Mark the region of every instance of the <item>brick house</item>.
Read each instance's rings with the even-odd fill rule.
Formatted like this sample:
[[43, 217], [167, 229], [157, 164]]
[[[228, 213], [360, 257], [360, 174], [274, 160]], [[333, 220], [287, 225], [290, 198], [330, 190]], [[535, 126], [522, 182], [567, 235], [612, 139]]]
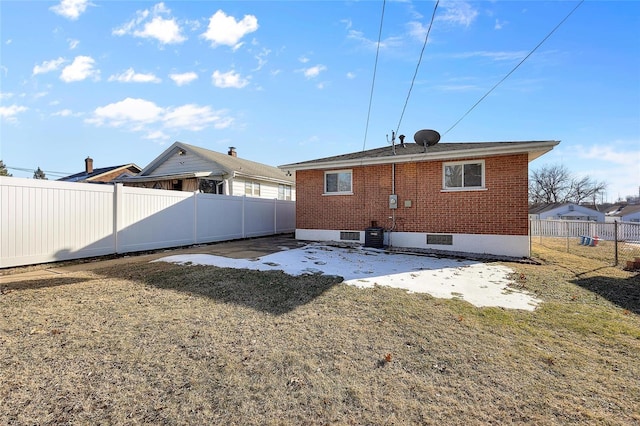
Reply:
[[388, 246], [429, 250], [477, 253], [521, 257], [529, 255], [528, 227], [528, 163], [553, 149], [559, 141], [442, 143], [427, 147], [412, 143], [375, 149], [279, 166], [283, 170], [296, 175], [296, 239], [316, 241], [347, 241], [367, 244], [368, 232], [383, 231], [384, 244]]
[[123, 165], [95, 168], [93, 165], [93, 160], [90, 156], [85, 159], [85, 170], [81, 172], [58, 179], [57, 181], [91, 183], [113, 183], [119, 179], [121, 179], [137, 175], [142, 169], [138, 166], [132, 163]]

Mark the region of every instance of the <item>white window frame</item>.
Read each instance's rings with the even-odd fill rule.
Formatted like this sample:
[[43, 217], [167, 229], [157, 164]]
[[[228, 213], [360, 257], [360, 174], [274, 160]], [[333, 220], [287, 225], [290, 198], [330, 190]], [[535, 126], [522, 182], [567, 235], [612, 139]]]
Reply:
[[[324, 188], [324, 195], [353, 195], [353, 176], [352, 169], [344, 169], [342, 170], [333, 170], [324, 172], [324, 180], [323, 184]], [[327, 176], [330, 175], [334, 175], [345, 174], [349, 175], [349, 191], [338, 191], [340, 190], [332, 191], [328, 191], [327, 184]]]
[[[463, 191], [484, 190], [486, 189], [485, 184], [486, 169], [484, 160], [470, 160], [466, 161], [461, 161], [447, 162], [443, 163], [442, 168], [442, 191]], [[481, 186], [464, 186], [464, 166], [471, 164], [481, 164]], [[462, 166], [462, 186], [458, 187], [448, 187], [446, 184], [446, 168], [453, 166]]]
[[292, 187], [291, 185], [279, 184], [278, 187], [278, 199], [281, 200], [291, 200], [292, 198]]
[[261, 190], [260, 183], [255, 181], [245, 181], [245, 195], [247, 196], [260, 197], [261, 193]]

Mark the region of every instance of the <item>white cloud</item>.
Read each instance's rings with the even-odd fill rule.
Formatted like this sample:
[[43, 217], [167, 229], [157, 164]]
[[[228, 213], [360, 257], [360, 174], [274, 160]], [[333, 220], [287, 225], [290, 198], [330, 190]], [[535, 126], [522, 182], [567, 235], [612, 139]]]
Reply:
[[505, 21], [501, 21], [497, 19], [496, 18], [494, 28], [495, 30], [499, 30], [503, 28], [509, 22]]
[[308, 57], [304, 56], [301, 57], [297, 60], [302, 63], [307, 63], [311, 60]]
[[136, 128], [142, 124], [153, 123], [160, 120], [164, 111], [153, 102], [141, 99], [127, 98], [124, 100], [101, 107], [96, 108], [93, 117], [87, 120], [88, 123], [99, 125], [107, 125], [117, 127], [127, 124], [134, 124]]
[[223, 88], [242, 88], [248, 85], [249, 81], [243, 78], [239, 74], [232, 70], [225, 73], [221, 73], [220, 71], [216, 70], [212, 75], [213, 83], [216, 87]]
[[435, 86], [435, 89], [443, 91], [454, 92], [461, 92], [474, 91], [479, 90], [479, 87], [474, 85], [452, 84], [449, 84], [445, 85], [439, 85]]
[[347, 72], [346, 75], [347, 78], [350, 79], [354, 79], [356, 78], [356, 74], [353, 72]]
[[398, 46], [401, 44], [401, 37], [390, 37], [379, 42], [376, 40], [371, 40], [365, 37], [361, 31], [354, 30], [350, 30], [347, 35], [348, 39], [354, 40], [361, 44], [366, 48], [372, 50], [376, 50], [379, 44], [380, 49], [386, 49]]
[[249, 33], [254, 32], [258, 29], [258, 23], [257, 18], [253, 15], [245, 15], [242, 20], [238, 21], [232, 16], [226, 15], [222, 10], [218, 10], [215, 14], [210, 17], [207, 31], [200, 36], [211, 42], [212, 48], [221, 45], [225, 45], [233, 47], [237, 45], [242, 37]]
[[157, 140], [162, 141], [169, 140], [170, 136], [165, 133], [161, 131], [152, 131], [141, 137], [145, 139], [152, 140]]
[[136, 12], [136, 17], [130, 21], [112, 31], [113, 35], [121, 36], [130, 34], [135, 37], [155, 39], [162, 44], [176, 44], [181, 43], [188, 38], [182, 35], [182, 30], [175, 18], [169, 18], [165, 19], [160, 15], [170, 15], [171, 11], [162, 3], [157, 3], [152, 9], [140, 10]]
[[77, 20], [81, 14], [86, 11], [87, 6], [91, 4], [88, 0], [61, 0], [59, 4], [54, 6], [50, 7], [50, 10], [59, 15], [71, 20]]
[[69, 49], [72, 50], [76, 49], [80, 43], [80, 41], [75, 39], [67, 39], [67, 40], [69, 43]]
[[[596, 159], [600, 161], [605, 161], [620, 165], [627, 165], [636, 167], [640, 167], [640, 150], [618, 150], [609, 145], [604, 146], [596, 145], [597, 146], [592, 146], [587, 149], [581, 146], [578, 147], [578, 154], [581, 158], [590, 159]], [[614, 145], [618, 145], [616, 142]]]
[[133, 35], [138, 37], [147, 38], [154, 38], [164, 44], [172, 44], [181, 43], [187, 39], [181, 34], [181, 29], [174, 19], [164, 19], [161, 17], [154, 17], [151, 22], [145, 23], [143, 31], [134, 31]]
[[164, 123], [167, 128], [177, 128], [188, 129], [192, 131], [198, 131], [202, 130], [212, 124], [216, 128], [224, 128], [231, 124], [230, 118], [221, 117], [217, 112], [212, 110], [209, 106], [200, 106], [192, 104], [187, 104], [167, 111], [164, 117]]
[[257, 61], [258, 61], [258, 65], [257, 66], [253, 71], [258, 71], [263, 68], [266, 64], [267, 62], [267, 58], [271, 52], [271, 50], [269, 49], [263, 48], [261, 52], [260, 52], [254, 56]]
[[440, 7], [443, 9], [443, 13], [436, 14], [436, 21], [443, 21], [452, 24], [461, 25], [467, 27], [475, 20], [478, 15], [478, 11], [472, 7], [469, 3], [462, 1], [448, 1], [440, 3]]
[[524, 51], [498, 51], [494, 52], [488, 51], [476, 51], [472, 52], [466, 52], [462, 53], [452, 54], [451, 57], [455, 58], [459, 58], [463, 59], [475, 57], [480, 57], [492, 59], [498, 61], [510, 61], [521, 60], [526, 56], [528, 52]]
[[178, 86], [182, 86], [190, 83], [198, 78], [198, 75], [194, 72], [187, 72], [185, 73], [175, 74], [170, 74], [169, 76]]
[[60, 79], [65, 82], [70, 82], [81, 81], [91, 77], [98, 80], [100, 72], [94, 68], [95, 60], [88, 56], [77, 56], [71, 65], [66, 66], [61, 72]]
[[160, 83], [161, 79], [157, 77], [153, 74], [145, 74], [137, 73], [132, 69], [134, 68], [130, 68], [121, 74], [115, 74], [109, 77], [108, 81], [115, 81], [129, 83], [127, 82], [142, 83]]
[[61, 110], [51, 114], [53, 116], [67, 117], [73, 115], [73, 112], [69, 109], [65, 109]]
[[217, 111], [208, 106], [201, 106], [194, 104], [189, 104], [176, 107], [170, 107], [164, 108], [151, 101], [137, 98], [126, 98], [124, 100], [96, 108], [91, 118], [86, 119], [85, 122], [99, 126], [123, 127], [133, 131], [144, 131], [147, 139], [167, 139], [163, 129], [180, 130], [199, 131], [209, 127], [220, 128], [228, 127], [234, 120], [223, 110]]
[[53, 60], [48, 61], [44, 61], [41, 65], [35, 65], [33, 69], [32, 75], [36, 75], [50, 72], [58, 69], [65, 61], [65, 59], [61, 57]]
[[410, 36], [422, 42], [424, 42], [428, 30], [428, 26], [424, 25], [420, 22], [416, 21], [411, 22], [407, 23], [408, 31]]
[[27, 107], [16, 105], [15, 104], [10, 106], [0, 106], [0, 118], [2, 118], [9, 122], [13, 122], [17, 121], [16, 116], [20, 113], [27, 111], [28, 109]]
[[323, 65], [319, 64], [319, 65], [304, 69], [302, 71], [304, 75], [307, 79], [310, 79], [318, 77], [320, 73], [327, 70], [327, 67]]

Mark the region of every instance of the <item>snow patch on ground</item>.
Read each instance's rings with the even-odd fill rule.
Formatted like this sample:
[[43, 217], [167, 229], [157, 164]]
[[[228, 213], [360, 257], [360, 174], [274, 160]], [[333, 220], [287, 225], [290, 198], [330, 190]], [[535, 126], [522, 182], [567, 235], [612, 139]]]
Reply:
[[438, 298], [459, 298], [479, 307], [490, 306], [533, 311], [541, 301], [529, 294], [509, 287], [513, 282], [509, 277], [514, 271], [508, 267], [499, 264], [448, 258], [442, 258], [420, 255], [390, 253], [376, 249], [359, 247], [345, 248], [318, 244], [296, 249], [285, 250], [255, 259], [235, 259], [205, 254], [175, 255], [155, 260], [180, 264], [209, 265], [221, 267], [267, 271], [272, 270], [280, 270], [290, 275], [317, 274], [341, 276], [346, 284], [368, 289], [376, 285], [394, 287], [417, 293], [427, 293]]

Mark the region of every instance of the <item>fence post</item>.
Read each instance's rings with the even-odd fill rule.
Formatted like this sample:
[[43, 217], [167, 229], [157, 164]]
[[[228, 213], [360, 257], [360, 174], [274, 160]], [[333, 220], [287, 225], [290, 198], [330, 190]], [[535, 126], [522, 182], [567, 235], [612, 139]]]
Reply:
[[532, 254], [532, 228], [533, 222], [530, 218], [529, 223], [529, 245], [529, 258]]
[[614, 266], [617, 266], [619, 262], [618, 255], [618, 222], [614, 220], [614, 254], [615, 252], [614, 259]]
[[566, 243], [566, 248], [568, 254], [569, 252], [569, 225], [568, 221], [565, 221], [564, 225], [565, 229]]
[[113, 214], [114, 222], [113, 226], [114, 240], [114, 253], [118, 254], [120, 253], [119, 240], [120, 227], [123, 221], [123, 183], [116, 183], [114, 186], [114, 197]]
[[273, 235], [277, 234], [277, 217], [278, 203], [278, 199], [276, 198], [274, 198], [274, 230]]
[[193, 241], [194, 245], [199, 243], [198, 234], [198, 229], [197, 225], [198, 221], [198, 189], [193, 192], [194, 201], [193, 206], [194, 211], [193, 220]]

